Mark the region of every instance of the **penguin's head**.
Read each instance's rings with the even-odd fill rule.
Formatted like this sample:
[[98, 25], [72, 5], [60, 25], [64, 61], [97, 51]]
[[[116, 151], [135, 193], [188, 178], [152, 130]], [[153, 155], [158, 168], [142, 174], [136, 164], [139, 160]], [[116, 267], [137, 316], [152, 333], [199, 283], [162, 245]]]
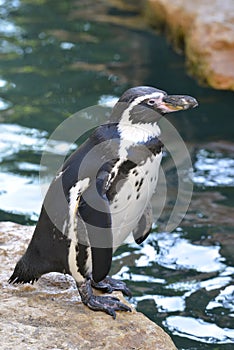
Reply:
[[142, 123], [140, 124], [149, 123], [153, 123], [157, 122], [160, 117], [168, 113], [184, 110], [196, 107], [198, 103], [195, 98], [185, 95], [169, 95], [164, 91], [153, 87], [145, 86], [139, 86], [137, 87], [131, 88], [125, 91], [118, 101], [113, 110], [112, 116], [112, 120], [119, 122], [124, 121], [131, 121], [131, 123]]

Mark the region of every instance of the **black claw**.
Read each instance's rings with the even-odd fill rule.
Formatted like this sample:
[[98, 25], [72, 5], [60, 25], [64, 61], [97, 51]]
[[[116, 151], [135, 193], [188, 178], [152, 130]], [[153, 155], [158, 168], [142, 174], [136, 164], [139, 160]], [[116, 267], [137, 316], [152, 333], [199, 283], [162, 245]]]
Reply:
[[131, 308], [126, 305], [122, 303], [121, 304], [117, 310], [122, 311], [131, 312], [132, 311]]
[[108, 308], [106, 312], [111, 316], [114, 318], [112, 319], [116, 319], [116, 314], [115, 310]]

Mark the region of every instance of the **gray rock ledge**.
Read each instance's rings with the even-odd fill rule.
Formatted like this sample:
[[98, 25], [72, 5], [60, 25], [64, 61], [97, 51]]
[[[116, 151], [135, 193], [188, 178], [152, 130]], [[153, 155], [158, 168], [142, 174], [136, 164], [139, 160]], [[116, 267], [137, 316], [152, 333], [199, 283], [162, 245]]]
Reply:
[[[81, 303], [73, 279], [69, 276], [65, 276], [61, 274], [51, 273], [44, 276], [34, 285], [29, 284], [13, 286], [8, 284], [8, 279], [17, 261], [26, 248], [32, 234], [33, 228], [3, 221], [0, 225], [0, 278], [1, 292], [0, 297], [1, 303], [0, 316], [1, 320], [0, 331], [1, 342], [0, 348], [9, 350], [20, 349], [40, 350], [45, 349], [64, 349], [101, 350], [114, 349], [129, 350], [133, 349], [156, 350], [175, 350], [176, 348], [169, 336], [159, 327], [142, 314], [134, 310], [130, 313], [122, 313], [118, 312], [116, 320], [101, 312], [94, 312], [90, 310]], [[122, 300], [122, 294], [115, 293]]]

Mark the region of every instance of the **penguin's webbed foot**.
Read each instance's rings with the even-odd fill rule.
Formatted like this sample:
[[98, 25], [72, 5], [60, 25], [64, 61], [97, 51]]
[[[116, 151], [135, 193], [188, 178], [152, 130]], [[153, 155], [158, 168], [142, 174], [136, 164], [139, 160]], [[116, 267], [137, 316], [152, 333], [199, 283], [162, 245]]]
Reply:
[[131, 308], [121, 302], [118, 298], [109, 296], [98, 296], [92, 295], [88, 301], [86, 305], [91, 309], [97, 311], [104, 311], [115, 319], [116, 317], [116, 311], [130, 311], [131, 313]]
[[102, 281], [98, 282], [98, 283], [93, 280], [91, 280], [92, 287], [96, 289], [101, 290], [104, 292], [111, 293], [114, 291], [120, 291], [125, 295], [129, 297], [133, 296], [132, 295], [130, 290], [127, 286], [125, 282], [120, 281], [110, 277], [111, 276], [106, 276]]
[[83, 303], [91, 309], [97, 311], [102, 311], [112, 316], [115, 320], [116, 316], [116, 311], [127, 311], [131, 312], [131, 308], [121, 302], [118, 298], [110, 296], [97, 296], [93, 294], [90, 280], [86, 280], [83, 284], [77, 286]]

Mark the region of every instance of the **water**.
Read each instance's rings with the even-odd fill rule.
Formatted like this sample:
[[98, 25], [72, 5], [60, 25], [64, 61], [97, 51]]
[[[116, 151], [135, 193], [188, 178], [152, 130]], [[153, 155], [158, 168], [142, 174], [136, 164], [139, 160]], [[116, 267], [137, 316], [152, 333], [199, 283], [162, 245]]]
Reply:
[[[185, 73], [184, 59], [173, 52], [163, 37], [157, 36], [144, 28], [136, 29], [140, 22], [135, 13], [119, 11], [107, 1], [60, 1], [56, 3], [52, 1], [8, 1], [0, 0], [0, 58], [1, 62], [0, 77], [0, 220], [9, 220], [26, 224], [34, 224], [37, 219], [41, 203], [38, 175], [40, 161], [43, 149], [50, 134], [67, 117], [83, 108], [116, 98], [128, 87], [143, 84], [153, 85], [166, 90], [170, 93], [185, 93], [196, 97], [201, 104], [198, 110], [172, 115], [168, 118], [176, 127], [186, 142], [191, 153], [194, 169], [193, 179], [194, 195], [187, 215], [179, 227], [170, 234], [159, 229], [171, 208], [175, 192], [174, 171], [172, 166], [166, 171], [170, 182], [167, 206], [147, 241], [140, 247], [133, 243], [120, 248], [114, 257], [112, 273], [126, 280], [133, 293], [133, 304], [155, 322], [163, 327], [171, 336], [179, 349], [197, 349], [228, 350], [232, 348], [234, 307], [233, 302], [233, 261], [234, 193], [233, 132], [232, 125], [234, 103], [232, 92], [215, 91], [205, 87], [201, 87]], [[54, 143], [52, 152], [55, 156], [64, 149], [64, 141], [59, 140]]]

